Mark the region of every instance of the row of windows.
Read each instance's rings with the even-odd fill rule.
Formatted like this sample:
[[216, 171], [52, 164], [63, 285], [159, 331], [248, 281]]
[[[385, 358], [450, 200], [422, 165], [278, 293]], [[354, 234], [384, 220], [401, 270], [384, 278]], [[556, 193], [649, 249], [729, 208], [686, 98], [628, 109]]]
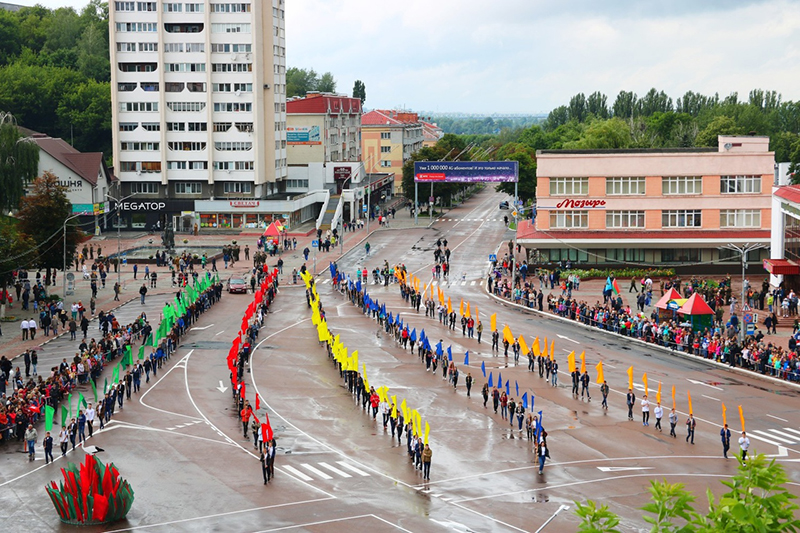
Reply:
[[160, 150], [160, 142], [121, 142], [121, 151], [156, 151]]
[[243, 13], [251, 11], [251, 5], [248, 3], [211, 3], [211, 13]]
[[174, 141], [172, 142], [168, 142], [168, 149], [175, 151], [201, 151], [206, 149], [207, 142], [178, 141]]
[[141, 32], [158, 32], [158, 27], [157, 23], [140, 22], [138, 23], [115, 23], [115, 28], [116, 32], [120, 33]]
[[125, 172], [132, 172], [157, 173], [161, 172], [161, 161], [142, 161], [140, 162], [120, 161], [120, 171]]
[[213, 83], [212, 88], [213, 92], [253, 92], [253, 83]]
[[206, 102], [167, 102], [167, 105], [170, 110], [180, 112], [198, 112], [204, 110], [206, 106]]
[[252, 50], [252, 44], [246, 43], [236, 43], [232, 44], [228, 43], [211, 43], [211, 51], [214, 53], [250, 53]]
[[158, 102], [120, 102], [120, 111], [123, 112], [129, 111], [132, 112], [158, 112], [159, 108]]
[[170, 92], [174, 93], [181, 92], [185, 89], [188, 89], [189, 92], [204, 93], [206, 92], [206, 83], [202, 82], [190, 82], [186, 83], [180, 82], [166, 82], [165, 85], [165, 92]]
[[[671, 176], [662, 178], [662, 195], [697, 195], [702, 194], [703, 180], [701, 176]], [[727, 194], [744, 193], [757, 194], [761, 192], [762, 176], [750, 175], [720, 176], [720, 194]], [[567, 196], [588, 195], [589, 189], [588, 177], [555, 177], [550, 179], [550, 196]], [[611, 177], [606, 179], [606, 195], [610, 196], [619, 195], [645, 195], [645, 177]], [[381, 133], [381, 138], [388, 138], [389, 133]]]
[[214, 102], [214, 112], [252, 112], [252, 103], [224, 102]]
[[157, 11], [157, 2], [144, 2], [122, 1], [116, 1], [114, 3], [116, 11], [121, 12], [143, 11], [152, 12]]
[[[720, 228], [759, 228], [761, 224], [761, 211], [744, 209], [720, 210]], [[662, 228], [702, 228], [702, 214], [700, 210], [662, 210]], [[634, 210], [636, 211], [606, 211], [606, 229], [645, 228], [645, 211]], [[550, 211], [550, 227], [554, 229], [588, 228], [588, 211]]]
[[159, 183], [151, 182], [131, 182], [131, 193], [138, 194], [157, 194], [159, 191]]
[[185, 8], [185, 12], [190, 13], [204, 13], [204, 4], [200, 3], [187, 3], [183, 4], [170, 2], [171, 3], [163, 3], [163, 11], [167, 13], [177, 13], [184, 12], [184, 6]]
[[141, 123], [131, 122], [121, 122], [119, 125], [119, 130], [128, 132], [133, 131], [140, 126], [147, 131], [160, 131], [160, 124], [156, 122], [157, 123], [149, 123], [145, 122]]
[[238, 131], [242, 132], [253, 133], [253, 123], [238, 123], [218, 122], [213, 123], [213, 132], [225, 132], [229, 131], [232, 126], [235, 126]]
[[235, 193], [252, 194], [252, 182], [224, 182], [223, 189], [223, 193]]
[[207, 122], [190, 122], [186, 123], [180, 122], [166, 122], [167, 131], [179, 131], [202, 132], [207, 131]]
[[[116, 42], [116, 51], [121, 52], [158, 52], [158, 42]], [[205, 53], [205, 43], [164, 43], [164, 52], [169, 53]], [[252, 44], [243, 44], [215, 43], [211, 45], [212, 53], [250, 53], [252, 50]]]
[[309, 184], [309, 180], [305, 179], [290, 179], [286, 181], [286, 189], [295, 189], [308, 188]]
[[167, 170], [208, 170], [208, 161], [167, 161]]
[[156, 82], [141, 82], [138, 84], [135, 82], [118, 82], [118, 92], [129, 92], [134, 91], [137, 87], [141, 87], [143, 91], [152, 92], [157, 92], [159, 88], [159, 84]]
[[254, 161], [214, 161], [214, 170], [254, 170]]
[[252, 63], [212, 63], [212, 72], [252, 72]]
[[215, 142], [215, 149], [219, 151], [248, 151], [252, 149], [252, 142]]
[[116, 50], [119, 52], [158, 52], [158, 43], [154, 42], [116, 42]]
[[164, 66], [165, 72], [206, 72], [206, 63], [165, 63]]
[[251, 24], [247, 23], [212, 23], [212, 33], [251, 33]]

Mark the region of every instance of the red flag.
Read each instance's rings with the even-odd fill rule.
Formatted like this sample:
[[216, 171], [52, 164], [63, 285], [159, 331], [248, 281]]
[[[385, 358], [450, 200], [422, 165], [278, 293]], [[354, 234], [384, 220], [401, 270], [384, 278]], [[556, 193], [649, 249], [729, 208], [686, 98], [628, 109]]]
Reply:
[[273, 432], [271, 426], [267, 423], [262, 423], [261, 426], [262, 434], [262, 438], [264, 442], [269, 442], [273, 437]]
[[101, 521], [105, 520], [109, 507], [108, 498], [106, 495], [95, 493], [93, 496], [93, 504], [92, 519], [96, 521]]
[[246, 400], [246, 385], [243, 381], [242, 384], [240, 394], [241, 398]]
[[256, 393], [255, 402], [255, 407], [256, 411], [260, 409], [260, 399], [258, 393]]

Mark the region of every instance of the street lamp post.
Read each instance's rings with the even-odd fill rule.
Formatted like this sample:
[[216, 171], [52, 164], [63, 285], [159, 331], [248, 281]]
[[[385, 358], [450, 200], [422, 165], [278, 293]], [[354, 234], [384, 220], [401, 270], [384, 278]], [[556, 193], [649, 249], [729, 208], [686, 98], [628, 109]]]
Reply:
[[116, 202], [117, 230], [117, 240], [118, 248], [116, 257], [118, 278], [117, 282], [121, 288], [122, 287], [121, 278], [121, 274], [122, 266], [120, 262], [121, 244], [121, 225], [120, 220], [121, 202], [138, 194], [139, 193], [133, 193], [131, 194], [119, 199], [115, 198], [108, 193], [106, 197]]
[[540, 533], [543, 529], [563, 511], [568, 510], [570, 507], [567, 505], [563, 505], [563, 504], [559, 506], [559, 507], [555, 512], [540, 528], [536, 530], [536, 533]]
[[66, 239], [66, 228], [67, 222], [82, 215], [80, 214], [76, 214], [65, 219], [62, 230], [63, 230], [63, 270], [62, 281], [63, 297], [66, 301], [66, 278], [67, 274], [66, 253], [67, 240]]
[[747, 263], [747, 254], [751, 251], [766, 248], [766, 245], [762, 244], [756, 244], [746, 243], [740, 246], [730, 243], [720, 248], [728, 249], [741, 254], [742, 278], [741, 298], [739, 305], [740, 313], [742, 316], [742, 323], [739, 329], [739, 339], [740, 343], [744, 342], [746, 325], [744, 323], [744, 316], [743, 311], [745, 303], [745, 278]]

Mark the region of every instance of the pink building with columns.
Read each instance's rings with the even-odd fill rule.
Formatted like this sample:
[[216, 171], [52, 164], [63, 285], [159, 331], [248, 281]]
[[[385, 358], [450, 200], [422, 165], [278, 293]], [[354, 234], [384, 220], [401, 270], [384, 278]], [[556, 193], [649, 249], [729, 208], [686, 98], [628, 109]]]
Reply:
[[[769, 151], [769, 138], [756, 136], [719, 136], [717, 148], [645, 149], [619, 150], [542, 150], [537, 152], [537, 214], [534, 226], [530, 220], [521, 223], [517, 233], [518, 242], [527, 249], [533, 262], [571, 262], [575, 264], [613, 266], [655, 265], [672, 266], [723, 263], [739, 264], [740, 257], [720, 247], [726, 244], [761, 243], [769, 245], [771, 220], [771, 190], [774, 179], [774, 153]], [[768, 250], [751, 253], [750, 262], [757, 263], [768, 256]]]

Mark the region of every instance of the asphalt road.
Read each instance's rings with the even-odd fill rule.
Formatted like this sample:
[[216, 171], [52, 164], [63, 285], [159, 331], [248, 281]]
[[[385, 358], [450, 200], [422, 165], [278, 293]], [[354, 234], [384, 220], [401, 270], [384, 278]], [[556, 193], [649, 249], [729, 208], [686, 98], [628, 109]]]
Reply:
[[[404, 449], [354, 403], [318, 342], [301, 288], [283, 285], [260, 336], [247, 377], [250, 401], [257, 391], [274, 427], [279, 448], [276, 479], [264, 487], [252, 440], [243, 438], [231, 398], [224, 358], [250, 296], [228, 295], [194, 327], [173, 359], [107, 427], [88, 442], [104, 448], [101, 459], [114, 462], [137, 494], [127, 522], [115, 524], [111, 530], [220, 531], [534, 531], [562, 505], [585, 499], [602, 500], [623, 516], [622, 530], [646, 530], [639, 507], [645, 503], [650, 479], [682, 481], [700, 497], [707, 486], [719, 494], [720, 481], [736, 471], [736, 461], [722, 459], [718, 435], [723, 401], [728, 408], [728, 420], [735, 434], [739, 427], [736, 405], [743, 404], [754, 450], [777, 456], [792, 478], [791, 490], [799, 494], [800, 424], [795, 390], [646, 349], [575, 325], [520, 312], [489, 298], [481, 287], [490, 254], [511, 237], [496, 206], [505, 197], [487, 190], [427, 228], [376, 231], [370, 238], [370, 258], [360, 246], [337, 261], [341, 270], [352, 273], [357, 266], [401, 262], [428, 283], [436, 238], [447, 237], [452, 253], [453, 279], [441, 287], [456, 307], [461, 298], [477, 306], [486, 328], [482, 345], [411, 311], [400, 298], [397, 286], [370, 286], [370, 292], [419, 330], [451, 347], [457, 365], [470, 351], [470, 368], [463, 367], [457, 391], [438, 375], [427, 373], [417, 357], [400, 348], [330, 286], [327, 275], [317, 278], [330, 327], [367, 367], [371, 384], [385, 385], [429, 421], [433, 463], [429, 484], [411, 465]], [[42, 487], [57, 476], [61, 458], [52, 466], [27, 462], [20, 446], [6, 447], [0, 465], [0, 520], [12, 531], [64, 531]], [[539, 477], [530, 441], [483, 405], [481, 363], [510, 382], [512, 397], [516, 387], [535, 396], [535, 411], [543, 410], [552, 459]], [[549, 387], [537, 375], [490, 351], [488, 317], [493, 313], [516, 334], [554, 340], [561, 371], [559, 388]], [[634, 423], [627, 421], [624, 394], [630, 365], [634, 366], [637, 386], [646, 370], [652, 399], [659, 380], [666, 405], [675, 384], [679, 420], [677, 440], [641, 425], [638, 406]], [[565, 360], [570, 350], [585, 351], [590, 373], [601, 359], [612, 391], [609, 411], [599, 409], [599, 390], [592, 384], [592, 402], [572, 398]], [[698, 425], [694, 446], [684, 442], [687, 391], [691, 393]], [[577, 521], [570, 510], [559, 515], [546, 531], [575, 531]], [[46, 356], [57, 361], [71, 349], [59, 341]], [[462, 380], [468, 371], [477, 380], [468, 399]], [[141, 307], [137, 300], [119, 311], [134, 317]], [[70, 461], [82, 459], [81, 449], [67, 455]]]

